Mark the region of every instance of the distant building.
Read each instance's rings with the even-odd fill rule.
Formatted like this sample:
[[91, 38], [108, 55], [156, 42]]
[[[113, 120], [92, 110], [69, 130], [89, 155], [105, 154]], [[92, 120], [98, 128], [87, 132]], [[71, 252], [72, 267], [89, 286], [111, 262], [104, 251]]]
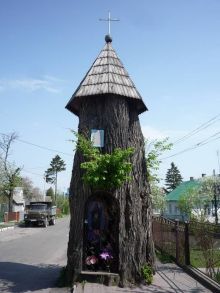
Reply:
[[[190, 189], [199, 187], [201, 184], [201, 180], [196, 180], [192, 177], [191, 176], [189, 181], [182, 182], [179, 186], [165, 196], [166, 204], [166, 208], [163, 213], [163, 216], [170, 219], [178, 219], [182, 221], [188, 220], [187, 215], [181, 212], [178, 206], [179, 205], [179, 201], [181, 197], [187, 194], [187, 193]], [[207, 205], [200, 207], [194, 207], [192, 213], [195, 215], [199, 215], [202, 211], [206, 216], [207, 220], [211, 221], [209, 222], [214, 222], [214, 212], [213, 203], [210, 199]], [[200, 195], [206, 197], [207, 197], [207, 195], [203, 194], [205, 195]]]
[[15, 212], [24, 212], [25, 202], [23, 194], [23, 188], [21, 187], [15, 187], [13, 193], [13, 200], [12, 211]]

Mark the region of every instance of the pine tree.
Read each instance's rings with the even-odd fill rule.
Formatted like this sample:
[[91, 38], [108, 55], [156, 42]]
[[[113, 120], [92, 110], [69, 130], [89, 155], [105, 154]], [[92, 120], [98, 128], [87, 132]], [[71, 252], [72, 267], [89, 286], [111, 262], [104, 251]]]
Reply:
[[168, 192], [170, 192], [176, 188], [182, 181], [182, 177], [179, 170], [172, 161], [171, 166], [171, 168], [167, 170], [165, 182], [166, 182], [166, 184]]
[[45, 173], [45, 178], [47, 183], [50, 183], [55, 185], [55, 201], [56, 203], [57, 189], [57, 176], [59, 172], [64, 171], [66, 170], [66, 166], [65, 162], [61, 159], [59, 155], [56, 155], [52, 160], [50, 164], [50, 168], [47, 169]]

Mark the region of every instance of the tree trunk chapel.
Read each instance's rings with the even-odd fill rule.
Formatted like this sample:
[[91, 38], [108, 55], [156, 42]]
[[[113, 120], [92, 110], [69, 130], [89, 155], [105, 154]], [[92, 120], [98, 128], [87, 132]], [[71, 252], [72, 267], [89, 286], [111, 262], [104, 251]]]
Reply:
[[76, 280], [83, 271], [119, 273], [120, 283], [123, 287], [130, 282], [139, 282], [141, 278], [141, 268], [144, 264], [153, 262], [153, 245], [151, 231], [151, 204], [149, 194], [149, 187], [146, 177], [146, 165], [144, 139], [141, 129], [138, 115], [144, 112], [147, 108], [112, 46], [112, 39], [108, 34], [105, 38], [106, 44], [71, 98], [66, 107], [69, 111], [78, 116], [79, 120], [78, 133], [93, 141], [94, 145], [100, 149], [103, 154], [111, 154], [116, 148], [125, 149], [132, 147], [134, 151], [129, 160], [132, 165], [132, 170], [130, 174], [131, 179], [126, 181], [118, 188], [98, 190], [84, 183], [82, 179], [84, 171], [80, 166], [85, 160], [81, 151], [77, 149], [75, 154], [70, 187], [70, 204], [71, 216], [68, 249], [67, 273], [70, 280]]

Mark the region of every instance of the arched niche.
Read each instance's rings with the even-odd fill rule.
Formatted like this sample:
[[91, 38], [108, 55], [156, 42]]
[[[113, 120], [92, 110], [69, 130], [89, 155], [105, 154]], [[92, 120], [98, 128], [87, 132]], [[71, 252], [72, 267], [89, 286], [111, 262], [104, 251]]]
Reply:
[[118, 272], [118, 268], [119, 244], [119, 205], [117, 200], [113, 197], [111, 193], [106, 192], [102, 191], [97, 191], [91, 195], [87, 201], [85, 206], [84, 219], [84, 228], [83, 251], [83, 270], [100, 271], [106, 271], [116, 273]]

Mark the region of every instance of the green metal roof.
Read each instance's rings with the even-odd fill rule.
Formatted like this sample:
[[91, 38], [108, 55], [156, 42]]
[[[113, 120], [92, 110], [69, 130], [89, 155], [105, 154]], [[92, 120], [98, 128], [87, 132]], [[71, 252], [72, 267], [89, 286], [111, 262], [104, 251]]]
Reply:
[[190, 189], [195, 187], [195, 188], [199, 186], [201, 184], [199, 180], [189, 180], [191, 181], [187, 181], [183, 182], [177, 187], [172, 191], [165, 196], [165, 200], [168, 201], [178, 201], [182, 195], [183, 195]]

